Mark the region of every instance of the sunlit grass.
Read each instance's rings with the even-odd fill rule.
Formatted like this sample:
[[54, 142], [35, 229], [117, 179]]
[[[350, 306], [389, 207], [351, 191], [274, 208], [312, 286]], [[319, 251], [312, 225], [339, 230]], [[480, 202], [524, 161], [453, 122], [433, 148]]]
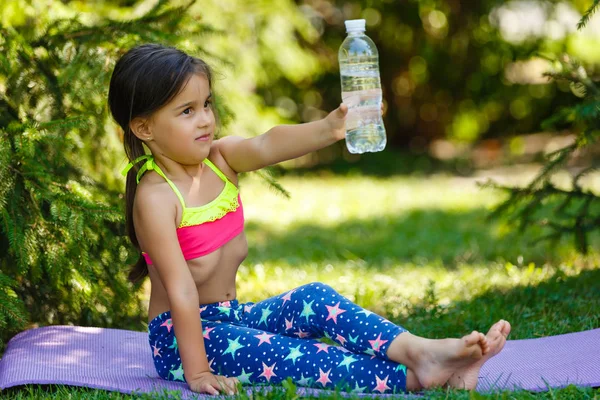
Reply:
[[[600, 328], [600, 237], [594, 235], [590, 253], [586, 258], [576, 253], [571, 242], [531, 244], [531, 238], [513, 235], [503, 223], [486, 219], [490, 208], [502, 198], [500, 193], [478, 187], [472, 179], [445, 176], [421, 177], [399, 176], [385, 178], [316, 175], [300, 177], [284, 177], [279, 181], [291, 194], [291, 200], [268, 190], [263, 183], [250, 177], [242, 180], [242, 194], [246, 218], [249, 255], [238, 274], [238, 297], [240, 301], [257, 301], [312, 281], [324, 281], [359, 304], [383, 315], [417, 334], [428, 337], [458, 336], [473, 329], [485, 330], [495, 319], [504, 318], [513, 323], [511, 338], [526, 338]], [[429, 399], [600, 399], [600, 390], [570, 387], [545, 393], [509, 392], [480, 396], [458, 391], [435, 391], [426, 393]], [[10, 391], [6, 396], [17, 399], [58, 398], [90, 399], [131, 398], [125, 395], [92, 390], [57, 387], [53, 389], [30, 387], [25, 391]], [[256, 398], [292, 399], [294, 394], [279, 390]]]
[[[251, 247], [249, 257], [240, 269], [238, 297], [242, 300], [256, 301], [310, 281], [326, 282], [357, 303], [405, 325], [424, 310], [436, 309], [438, 313], [448, 313], [458, 301], [467, 308], [470, 303], [477, 304], [476, 299], [493, 292], [502, 297], [505, 293], [555, 280], [576, 277], [584, 271], [597, 269], [600, 258], [597, 245], [592, 247], [592, 254], [586, 257], [579, 256], [570, 242], [531, 244], [531, 238], [511, 234], [502, 222], [486, 220], [490, 209], [502, 198], [499, 192], [477, 186], [473, 179], [438, 176], [429, 178], [397, 177], [382, 179], [356, 176], [351, 178], [314, 176], [285, 178], [280, 181], [291, 192], [291, 200], [270, 192], [259, 182], [250, 180], [243, 181], [243, 193], [248, 224], [247, 235]], [[516, 320], [513, 337], [561, 333], [591, 325], [600, 326], [599, 318], [591, 314], [584, 322], [571, 325], [548, 323], [541, 317], [536, 330], [522, 329]], [[513, 316], [515, 307], [507, 303], [506, 308], [494, 309], [494, 313], [473, 321], [478, 326], [447, 326], [446, 335], [458, 335], [469, 329], [484, 329], [497, 318]], [[416, 332], [445, 334], [430, 327], [436, 323], [418, 318], [419, 324], [405, 327]], [[600, 288], [592, 286], [592, 294], [599, 294], [591, 303], [600, 306]]]
[[334, 226], [341, 222], [352, 219], [364, 219], [387, 216], [400, 216], [407, 212], [417, 210], [434, 210], [457, 211], [490, 206], [497, 201], [497, 194], [490, 190], [482, 190], [474, 184], [473, 179], [443, 176], [417, 177], [406, 176], [386, 178], [355, 176], [351, 177], [319, 175], [298, 177], [283, 177], [279, 181], [291, 195], [289, 199], [273, 191], [265, 191], [266, 186], [260, 181], [250, 177], [242, 181], [241, 188], [245, 206], [245, 214], [249, 222], [265, 223], [269, 230], [285, 231], [288, 227], [304, 222], [308, 222], [321, 226]]

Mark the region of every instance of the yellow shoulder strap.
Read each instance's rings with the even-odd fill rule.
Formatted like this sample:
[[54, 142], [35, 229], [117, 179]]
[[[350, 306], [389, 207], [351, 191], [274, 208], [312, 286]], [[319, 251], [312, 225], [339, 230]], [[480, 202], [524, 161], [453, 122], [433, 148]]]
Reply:
[[227, 183], [228, 181], [228, 179], [222, 171], [217, 167], [207, 158], [203, 161], [203, 162], [211, 168], [221, 179]]
[[149, 170], [153, 170], [163, 177], [175, 193], [182, 205], [185, 210], [185, 203], [183, 197], [179, 191], [176, 186], [171, 180], [167, 178], [163, 171], [156, 164], [152, 155], [144, 155], [137, 158], [131, 162], [123, 169], [122, 174], [124, 176], [126, 176], [130, 169], [136, 164], [143, 160], [147, 160], [144, 164], [139, 170], [136, 177], [136, 181], [138, 184], [142, 176], [145, 172]]

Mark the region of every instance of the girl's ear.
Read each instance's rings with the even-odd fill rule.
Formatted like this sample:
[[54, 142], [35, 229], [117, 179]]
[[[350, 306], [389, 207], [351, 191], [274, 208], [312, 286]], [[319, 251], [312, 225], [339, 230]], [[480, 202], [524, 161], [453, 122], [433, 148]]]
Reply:
[[145, 118], [139, 117], [135, 117], [130, 123], [130, 128], [133, 134], [137, 137], [144, 142], [152, 141], [152, 135], [148, 125], [149, 121]]

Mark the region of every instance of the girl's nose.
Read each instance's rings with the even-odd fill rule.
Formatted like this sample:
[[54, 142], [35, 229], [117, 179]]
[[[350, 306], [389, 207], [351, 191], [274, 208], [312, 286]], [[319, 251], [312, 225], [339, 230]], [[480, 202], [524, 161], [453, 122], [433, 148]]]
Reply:
[[206, 111], [199, 113], [198, 121], [197, 123], [199, 127], [205, 127], [211, 124], [213, 117], [212, 110], [208, 110], [210, 111]]

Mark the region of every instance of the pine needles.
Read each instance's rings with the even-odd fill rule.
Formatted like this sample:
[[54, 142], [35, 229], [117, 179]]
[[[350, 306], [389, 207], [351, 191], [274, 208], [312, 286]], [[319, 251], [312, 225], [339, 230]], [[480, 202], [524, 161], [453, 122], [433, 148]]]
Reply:
[[600, 160], [595, 159], [571, 174], [571, 188], [559, 187], [552, 180], [555, 175], [577, 157], [581, 157], [600, 137], [600, 90], [596, 84], [588, 75], [583, 67], [566, 55], [561, 61], [558, 71], [546, 74], [554, 79], [569, 81], [572, 86], [583, 98], [580, 104], [561, 110], [543, 124], [545, 129], [554, 129], [558, 126], [570, 125], [573, 131], [578, 132], [574, 142], [547, 155], [545, 164], [539, 173], [526, 187], [520, 188], [511, 187], [489, 182], [485, 186], [492, 187], [506, 191], [510, 196], [493, 211], [491, 218], [504, 216], [523, 233], [530, 231], [535, 227], [541, 227], [541, 233], [534, 234], [534, 242], [545, 240], [557, 241], [565, 237], [573, 238], [577, 249], [585, 255], [589, 250], [591, 233], [600, 229], [600, 196], [581, 185], [582, 178], [600, 168]]
[[578, 21], [577, 28], [578, 30], [583, 29], [597, 10], [600, 4], [600, 0], [594, 0], [593, 4], [588, 8], [579, 22]]
[[127, 21], [104, 19], [96, 25], [85, 24], [77, 17], [52, 20], [31, 21], [17, 30], [9, 26], [0, 27], [0, 344], [31, 322], [42, 324], [78, 324], [90, 326], [118, 326], [143, 329], [140, 300], [126, 278], [127, 268], [136, 258], [126, 237], [121, 200], [115, 187], [107, 187], [100, 174], [94, 176], [96, 165], [108, 162], [117, 166], [122, 158], [121, 148], [111, 153], [109, 144], [117, 141], [112, 130], [107, 130], [106, 93], [113, 63], [123, 49], [145, 41], [176, 45], [181, 38], [212, 32], [200, 23], [187, 21], [186, 9], [191, 3], [178, 7], [171, 7], [167, 1], [159, 1], [145, 14]]

